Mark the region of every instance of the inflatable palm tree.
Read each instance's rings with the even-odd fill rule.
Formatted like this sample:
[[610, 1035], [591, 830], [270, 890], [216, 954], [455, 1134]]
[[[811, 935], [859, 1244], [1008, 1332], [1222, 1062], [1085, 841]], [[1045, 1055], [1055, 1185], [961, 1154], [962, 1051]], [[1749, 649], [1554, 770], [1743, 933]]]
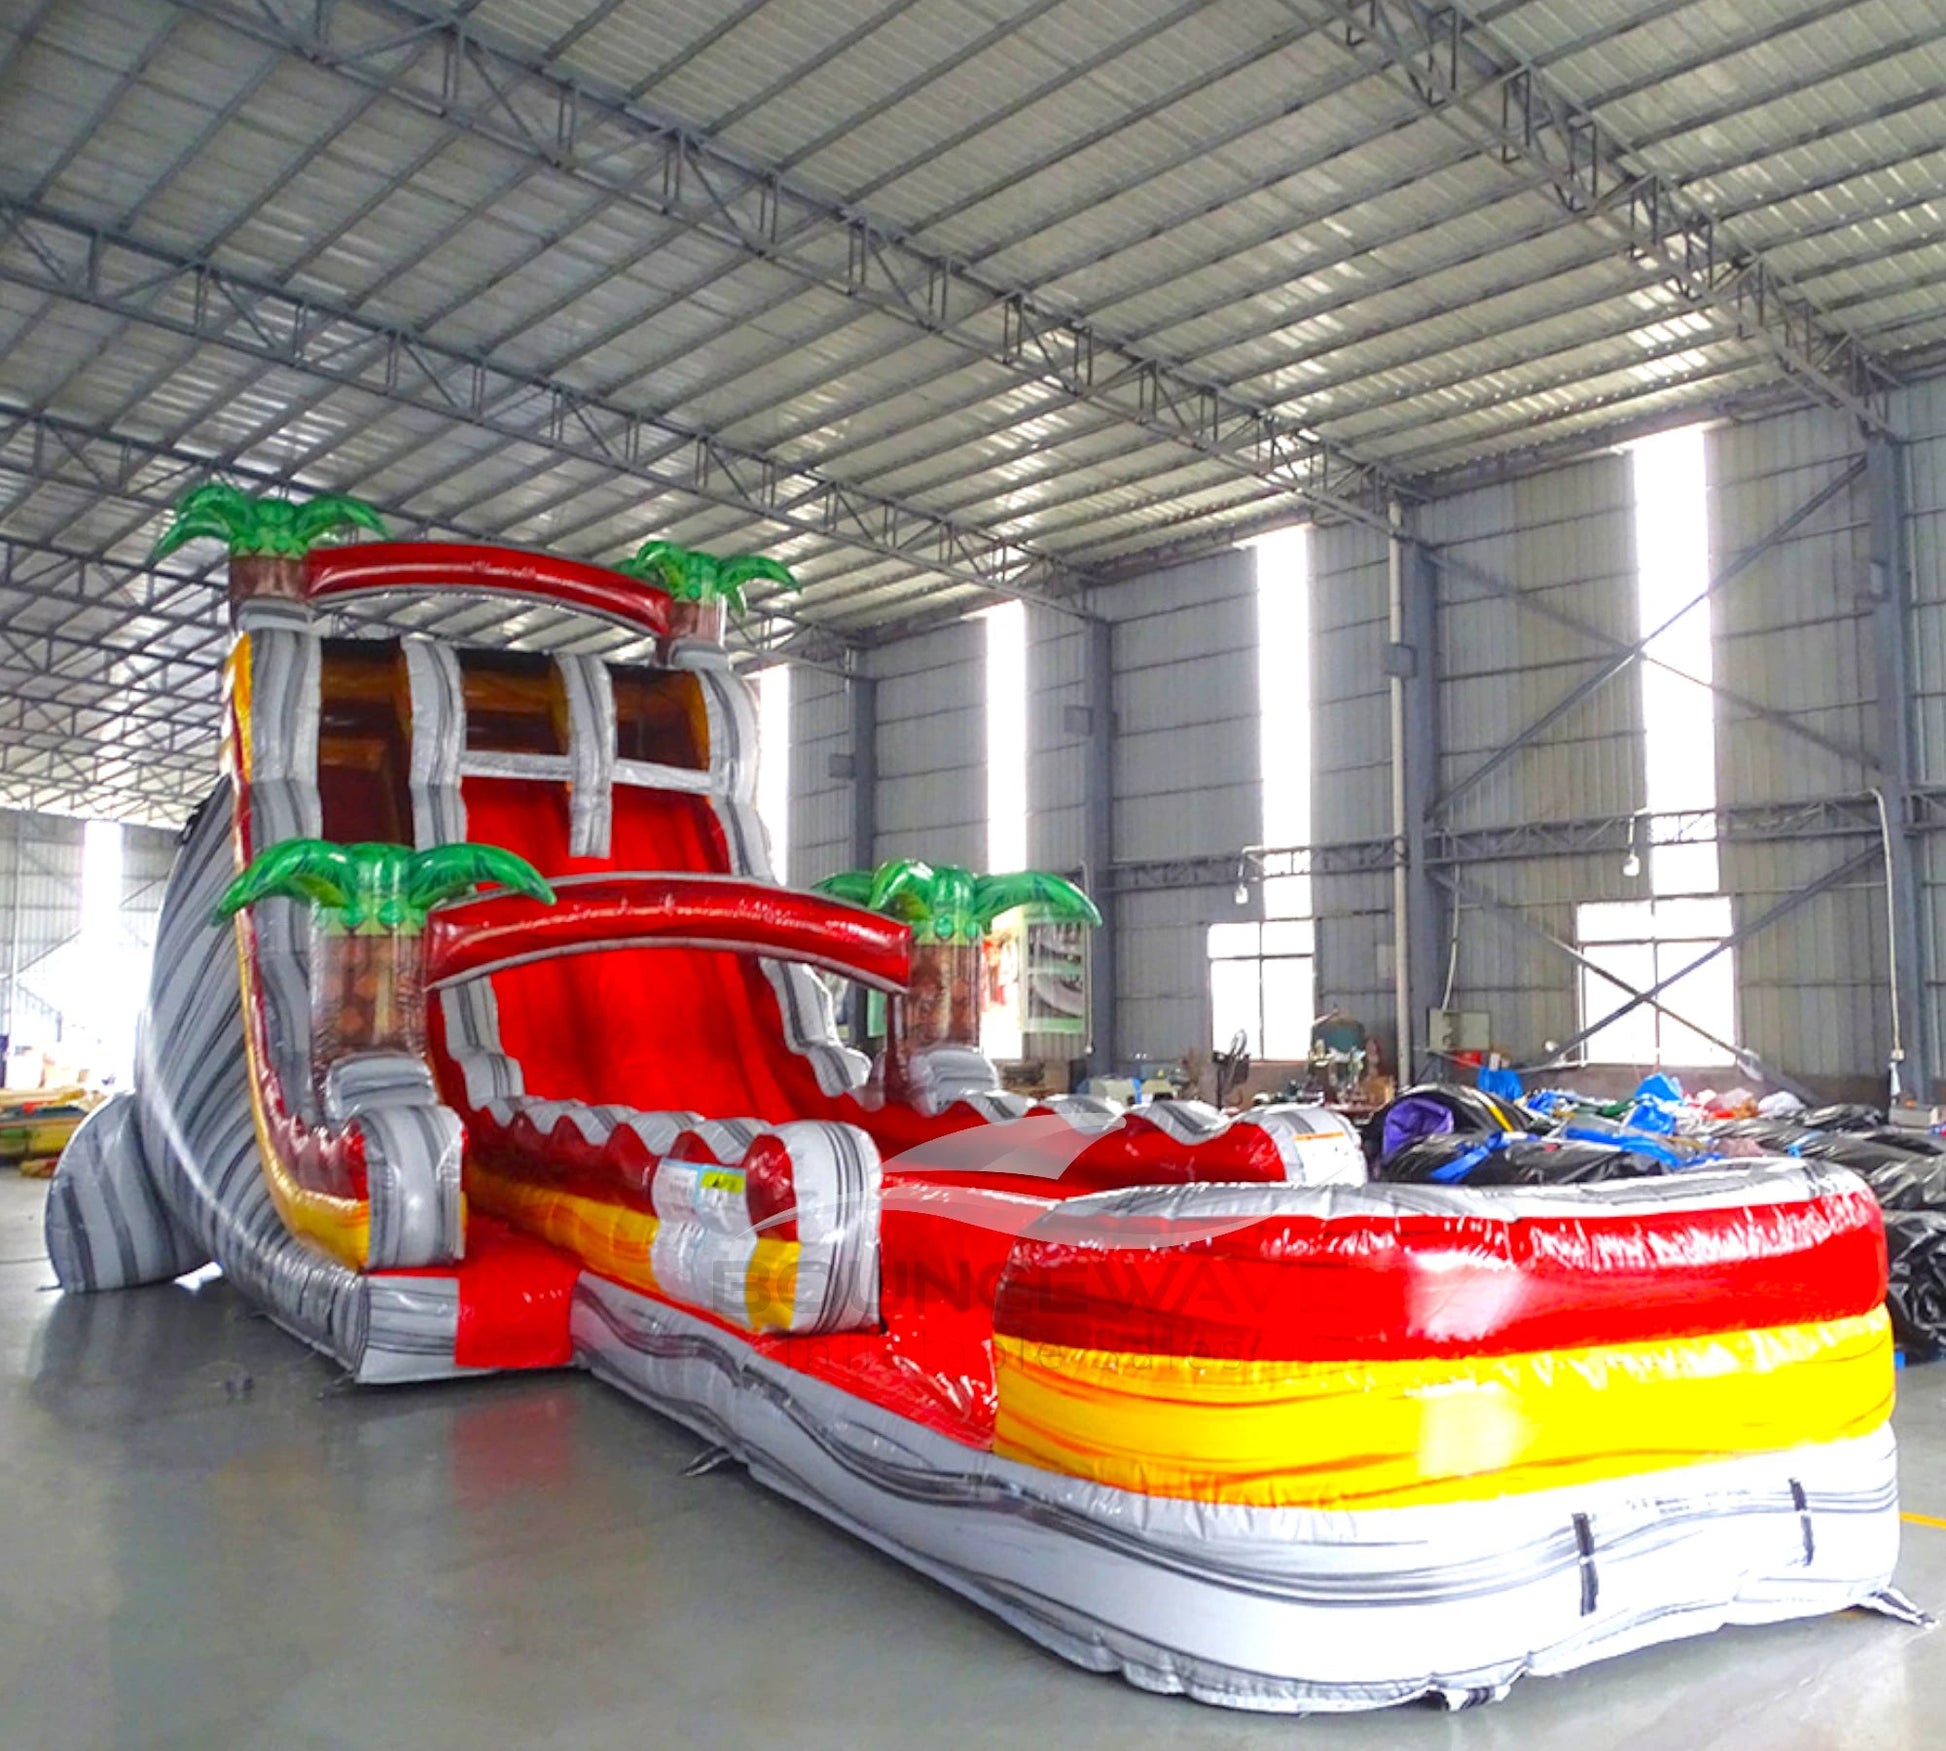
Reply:
[[194, 540], [218, 540], [228, 546], [231, 605], [265, 596], [300, 601], [304, 594], [303, 558], [318, 544], [358, 528], [383, 535], [385, 528], [377, 510], [359, 499], [324, 493], [303, 501], [272, 494], [252, 495], [224, 482], [208, 482], [189, 491], [178, 501], [173, 518], [152, 551], [151, 561], [163, 559]]
[[1029, 905], [1044, 919], [1100, 925], [1100, 912], [1078, 885], [1043, 870], [979, 875], [961, 866], [929, 864], [917, 859], [885, 861], [874, 871], [844, 871], [817, 884], [824, 893], [906, 921], [913, 931], [912, 978], [904, 1016], [905, 1042], [913, 1048], [945, 1043], [975, 1046], [979, 1041], [980, 945], [1000, 916]]
[[263, 850], [230, 884], [211, 915], [214, 924], [263, 899], [278, 897], [307, 901], [312, 912], [312, 1055], [319, 1074], [342, 1057], [369, 1052], [424, 1053], [423, 936], [430, 909], [486, 883], [498, 884], [551, 905], [555, 894], [533, 866], [509, 851], [488, 845], [452, 844], [419, 851], [387, 843], [336, 844], [316, 839], [291, 839]]
[[671, 637], [696, 636], [721, 640], [725, 607], [740, 617], [748, 608], [742, 591], [751, 581], [769, 581], [789, 590], [799, 587], [797, 578], [781, 562], [759, 555], [718, 556], [661, 539], [644, 542], [631, 557], [616, 569], [665, 589], [672, 599]]

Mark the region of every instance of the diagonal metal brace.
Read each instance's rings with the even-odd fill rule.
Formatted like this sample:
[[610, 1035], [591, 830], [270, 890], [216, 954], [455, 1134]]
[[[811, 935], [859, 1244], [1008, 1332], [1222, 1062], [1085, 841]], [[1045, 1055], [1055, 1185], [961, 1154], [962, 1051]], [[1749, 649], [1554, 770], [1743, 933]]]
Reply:
[[[1573, 688], [1434, 799], [1432, 810], [1437, 813], [1468, 792], [1534, 742], [1596, 692], [1640, 661], [1653, 661], [1648, 648], [1677, 621], [1719, 593], [1865, 474], [1867, 463], [1861, 456], [1753, 543], [1718, 568], [1703, 590]], [[1783, 713], [1740, 699], [1712, 683], [1697, 683], [1773, 722], [1779, 722], [1869, 768], [1877, 766], [1872, 752], [1831, 741]], [[1510, 590], [1511, 597], [1518, 603], [1526, 592]]]
[[[1573, 944], [1532, 920], [1515, 904], [1478, 887], [1455, 873], [1440, 872], [1438, 878], [1459, 902], [1469, 902], [1502, 917], [1583, 968], [1617, 986], [1630, 996], [1631, 1004], [1644, 1002], [1657, 1011], [1742, 1061], [1752, 1055], [1732, 1042], [1720, 1037], [1600, 965]], [[1765, 1064], [1764, 1068], [1771, 1078], [1809, 1102], [1813, 1097], [1786, 1075]], [[1538, 1070], [1560, 1062], [1569, 1047], [1564, 1046], [1549, 1058], [1522, 1068]]]
[[[1754, 919], [1747, 921], [1694, 959], [1648, 988], [1631, 996], [1611, 1012], [1589, 1024], [1557, 1048], [1553, 1061], [1557, 1062], [1578, 1045], [1646, 1002], [1698, 1033], [1704, 1032], [1688, 1018], [1666, 1009], [1654, 1000], [1662, 993], [1721, 954], [1765, 930], [1816, 897], [1875, 863], [1882, 854], [1880, 846], [1872, 846], [1855, 854], [1804, 887], [1787, 894]], [[1604, 969], [1593, 969], [1612, 983], [1627, 986]], [[1740, 1058], [1748, 1055], [1738, 1048], [1732, 1048]]]

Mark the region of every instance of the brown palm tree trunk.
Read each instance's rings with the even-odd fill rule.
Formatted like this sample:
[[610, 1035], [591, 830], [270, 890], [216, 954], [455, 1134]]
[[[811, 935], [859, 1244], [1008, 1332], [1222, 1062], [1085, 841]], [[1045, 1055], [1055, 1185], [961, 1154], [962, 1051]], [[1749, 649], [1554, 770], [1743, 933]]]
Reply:
[[306, 570], [303, 558], [285, 555], [248, 554], [231, 556], [228, 563], [228, 598], [232, 619], [245, 602], [268, 599], [302, 602], [306, 599]]
[[979, 1045], [982, 949], [980, 943], [952, 942], [916, 942], [912, 948], [910, 993], [906, 1007], [907, 1041], [914, 1050], [937, 1044]]
[[705, 601], [693, 598], [672, 598], [669, 611], [669, 635], [670, 639], [695, 638], [721, 643], [724, 635], [725, 607], [721, 600]]
[[914, 1074], [914, 1059], [929, 1048], [947, 1045], [979, 1047], [983, 951], [981, 943], [922, 941], [913, 943], [908, 993], [889, 999], [882, 1080], [886, 1100], [910, 1104], [924, 1080]]
[[423, 937], [417, 933], [384, 931], [369, 933], [327, 929], [313, 923], [311, 979], [313, 1063], [320, 1078], [331, 1065], [344, 1058], [367, 1053], [400, 1053], [423, 1056], [426, 1049]]
[[886, 1007], [886, 1028], [880, 1072], [883, 1096], [889, 1101], [910, 1104], [913, 1095], [910, 1053], [906, 1030], [907, 996], [895, 994], [888, 997]]

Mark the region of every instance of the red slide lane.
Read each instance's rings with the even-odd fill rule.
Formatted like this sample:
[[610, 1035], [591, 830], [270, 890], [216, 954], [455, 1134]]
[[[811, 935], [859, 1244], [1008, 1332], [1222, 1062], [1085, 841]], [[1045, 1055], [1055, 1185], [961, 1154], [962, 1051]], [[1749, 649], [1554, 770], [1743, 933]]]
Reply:
[[[755, 958], [725, 951], [651, 948], [562, 957], [494, 973], [504, 1049], [523, 1064], [527, 1089], [545, 1097], [625, 1105], [647, 1112], [697, 1111], [708, 1117], [753, 1117], [772, 1122], [841, 1116], [817, 1085], [809, 1064], [788, 1049], [774, 995]], [[515, 850], [550, 876], [651, 870], [727, 875], [729, 862], [720, 827], [706, 798], [618, 786], [609, 859], [570, 857], [566, 790], [512, 779], [464, 780], [470, 839]]]
[[[857, 1124], [872, 1136], [886, 1162], [929, 1141], [985, 1122], [968, 1106], [931, 1117], [896, 1103], [877, 1110], [822, 1092], [808, 1061], [789, 1048], [777, 997], [755, 956], [700, 948], [643, 948], [558, 957], [494, 972], [503, 1048], [522, 1063], [528, 1092], [546, 1098], [627, 1106], [643, 1112], [696, 1112], [707, 1118], [756, 1118], [772, 1123], [811, 1119]], [[510, 779], [469, 778], [462, 783], [471, 839], [515, 850], [551, 878], [653, 871], [726, 876], [730, 865], [720, 825], [705, 797], [619, 786], [609, 858], [571, 857], [566, 788]], [[1282, 1179], [1282, 1161], [1268, 1135], [1256, 1126], [1236, 1126], [1190, 1149], [1138, 1119], [1095, 1140], [1047, 1192], [1055, 1197], [1130, 1183]]]

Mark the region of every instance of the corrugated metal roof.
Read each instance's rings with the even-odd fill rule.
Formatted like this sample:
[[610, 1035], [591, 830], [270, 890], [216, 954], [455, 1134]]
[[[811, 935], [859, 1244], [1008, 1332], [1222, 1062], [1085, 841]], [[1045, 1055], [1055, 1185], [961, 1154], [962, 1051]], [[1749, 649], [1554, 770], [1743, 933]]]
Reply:
[[[1266, 422], [1287, 446], [1324, 446], [1338, 490], [1324, 510], [1597, 442], [1628, 424], [1786, 385], [1773, 353], [1628, 247], [1625, 199], [1574, 211], [1541, 163], [1494, 138], [1501, 73], [1530, 62], [1542, 86], [1596, 119], [1619, 169], [1657, 174], [1718, 226], [1718, 266], [1753, 249], [1890, 374], [1945, 340], [1946, 0], [1469, 0], [1454, 100], [1432, 107], [1339, 0], [491, 0], [66, 0], [0, 26], [0, 96], [10, 143], [0, 193], [0, 692], [34, 702], [0, 710], [0, 800], [164, 817], [181, 811], [215, 722], [213, 687], [149, 687], [142, 664], [221, 648], [213, 588], [193, 566], [143, 569], [167, 499], [208, 468], [363, 494], [402, 525], [614, 557], [650, 533], [786, 556], [807, 583], [791, 614], [851, 643], [1157, 548], [1220, 538], [1290, 504], [1290, 483], [1249, 447]], [[30, 636], [68, 639], [23, 689]]]

